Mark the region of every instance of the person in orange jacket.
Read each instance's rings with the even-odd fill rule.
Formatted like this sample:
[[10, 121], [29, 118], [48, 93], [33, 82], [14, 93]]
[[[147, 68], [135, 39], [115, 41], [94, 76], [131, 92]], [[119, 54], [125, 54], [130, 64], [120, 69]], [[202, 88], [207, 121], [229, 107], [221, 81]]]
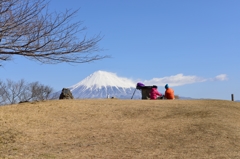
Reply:
[[174, 91], [171, 87], [170, 89], [167, 83], [165, 86], [166, 91], [165, 89], [165, 96], [163, 96], [167, 99], [175, 99], [174, 95]]

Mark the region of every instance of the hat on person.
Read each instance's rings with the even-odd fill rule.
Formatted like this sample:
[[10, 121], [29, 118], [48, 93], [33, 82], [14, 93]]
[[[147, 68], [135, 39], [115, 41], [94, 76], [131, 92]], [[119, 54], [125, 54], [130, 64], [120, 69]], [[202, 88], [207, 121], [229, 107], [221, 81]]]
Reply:
[[167, 83], [165, 86], [165, 89], [168, 89], [169, 87]]
[[153, 88], [159, 88], [155, 85], [153, 85]]

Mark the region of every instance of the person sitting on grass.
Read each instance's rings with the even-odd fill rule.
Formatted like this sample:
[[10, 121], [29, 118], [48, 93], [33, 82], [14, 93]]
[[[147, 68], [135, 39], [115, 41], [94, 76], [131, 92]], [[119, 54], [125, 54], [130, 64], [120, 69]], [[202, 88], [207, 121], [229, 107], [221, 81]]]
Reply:
[[153, 86], [150, 93], [150, 99], [154, 100], [157, 99], [157, 98], [162, 96], [162, 94], [158, 92], [157, 87], [158, 86], [154, 85]]
[[165, 89], [165, 96], [163, 96], [167, 99], [175, 99], [174, 95], [174, 91], [171, 87], [170, 89], [167, 83], [165, 86], [166, 91]]

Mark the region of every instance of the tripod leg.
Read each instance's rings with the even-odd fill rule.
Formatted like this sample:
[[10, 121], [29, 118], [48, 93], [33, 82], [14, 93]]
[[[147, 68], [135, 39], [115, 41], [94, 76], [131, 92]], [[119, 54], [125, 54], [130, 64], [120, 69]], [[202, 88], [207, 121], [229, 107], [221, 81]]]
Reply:
[[136, 89], [135, 90], [131, 98], [132, 99], [135, 93]]

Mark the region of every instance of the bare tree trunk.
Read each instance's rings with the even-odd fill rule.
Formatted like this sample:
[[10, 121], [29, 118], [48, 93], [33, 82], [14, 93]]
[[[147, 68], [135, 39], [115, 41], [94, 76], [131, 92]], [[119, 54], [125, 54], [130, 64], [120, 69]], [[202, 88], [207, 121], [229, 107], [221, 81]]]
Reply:
[[1, 105], [5, 104], [6, 100], [6, 93], [4, 89], [5, 88], [5, 84], [1, 81], [0, 82], [0, 105]]

